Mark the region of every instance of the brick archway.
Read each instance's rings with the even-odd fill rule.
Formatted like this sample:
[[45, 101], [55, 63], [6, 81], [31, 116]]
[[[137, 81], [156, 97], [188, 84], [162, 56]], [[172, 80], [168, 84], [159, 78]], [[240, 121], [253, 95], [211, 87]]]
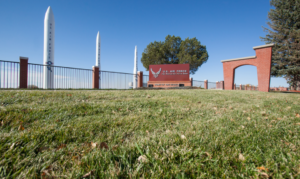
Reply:
[[260, 91], [268, 92], [269, 91], [270, 83], [271, 61], [272, 55], [272, 48], [275, 44], [270, 44], [266, 45], [254, 47], [252, 48], [256, 51], [256, 56], [247, 57], [234, 59], [220, 61], [223, 63], [224, 83], [225, 90], [233, 90], [234, 83], [235, 69], [241, 66], [248, 65], [252, 65], [257, 67], [258, 86]]

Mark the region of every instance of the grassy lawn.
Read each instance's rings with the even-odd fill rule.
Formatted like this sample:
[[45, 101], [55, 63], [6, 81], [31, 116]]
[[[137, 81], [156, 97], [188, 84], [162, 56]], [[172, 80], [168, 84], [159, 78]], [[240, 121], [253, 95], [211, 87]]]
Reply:
[[0, 98], [0, 177], [11, 178], [258, 178], [300, 178], [300, 94], [276, 93], [268, 93], [253, 91], [181, 90], [125, 90], [100, 91], [76, 90], [39, 91], [37, 90], [13, 91], [1, 90]]

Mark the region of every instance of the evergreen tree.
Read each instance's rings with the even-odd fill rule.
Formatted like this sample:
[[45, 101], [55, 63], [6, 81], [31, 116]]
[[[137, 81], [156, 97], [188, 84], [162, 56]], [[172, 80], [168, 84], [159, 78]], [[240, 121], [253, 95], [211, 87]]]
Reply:
[[294, 87], [294, 89], [299, 88], [300, 76], [300, 18], [300, 0], [271, 0], [270, 4], [275, 8], [270, 10], [268, 14], [269, 22], [267, 23], [271, 29], [265, 28], [264, 29], [267, 33], [266, 37], [261, 37], [261, 39], [267, 43], [274, 43], [275, 45], [272, 51], [272, 62], [271, 75], [277, 77], [285, 77], [290, 85]]
[[200, 66], [208, 60], [208, 54], [206, 50], [206, 46], [201, 45], [200, 41], [195, 38], [191, 39], [187, 38], [183, 41], [178, 37], [167, 35], [164, 42], [158, 42], [154, 41], [149, 44], [142, 54], [141, 62], [142, 62], [144, 67], [149, 71], [149, 65], [156, 64], [190, 64], [190, 73], [193, 74], [197, 71]]

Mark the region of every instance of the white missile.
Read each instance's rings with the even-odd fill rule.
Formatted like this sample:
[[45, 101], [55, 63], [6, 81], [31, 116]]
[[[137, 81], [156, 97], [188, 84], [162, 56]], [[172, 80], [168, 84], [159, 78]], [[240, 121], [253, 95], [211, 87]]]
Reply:
[[54, 88], [54, 68], [52, 67], [50, 67], [54, 65], [54, 53], [55, 33], [55, 24], [53, 12], [50, 6], [49, 6], [46, 12], [44, 22], [44, 54], [43, 59], [44, 63], [43, 64], [48, 66], [44, 66], [44, 88], [46, 89], [50, 89]]
[[138, 55], [137, 52], [138, 54], [137, 50], [137, 46], [135, 46], [134, 59], [134, 66], [133, 75], [134, 73], [133, 78], [133, 88], [136, 89], [137, 87], [138, 80], [137, 75], [138, 66], [136, 65], [138, 65], [137, 62]]
[[[100, 72], [101, 69], [100, 68], [101, 67], [100, 64], [100, 60], [101, 44], [101, 39], [99, 31], [98, 32], [96, 39], [96, 64], [95, 64], [98, 68], [99, 66], [99, 72]], [[99, 74], [99, 87], [101, 90], [101, 75]]]

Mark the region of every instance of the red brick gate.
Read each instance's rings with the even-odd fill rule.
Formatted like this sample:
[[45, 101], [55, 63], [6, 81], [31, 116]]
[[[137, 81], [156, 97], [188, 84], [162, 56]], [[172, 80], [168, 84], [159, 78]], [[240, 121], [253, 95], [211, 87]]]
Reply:
[[260, 91], [268, 92], [269, 91], [270, 83], [271, 61], [272, 55], [272, 48], [275, 44], [270, 44], [266, 45], [254, 47], [252, 48], [256, 51], [256, 56], [247, 57], [234, 59], [226, 60], [221, 61], [223, 64], [224, 82], [225, 90], [232, 90], [234, 89], [234, 85], [235, 69], [241, 66], [246, 65], [252, 65], [257, 67], [258, 86]]

